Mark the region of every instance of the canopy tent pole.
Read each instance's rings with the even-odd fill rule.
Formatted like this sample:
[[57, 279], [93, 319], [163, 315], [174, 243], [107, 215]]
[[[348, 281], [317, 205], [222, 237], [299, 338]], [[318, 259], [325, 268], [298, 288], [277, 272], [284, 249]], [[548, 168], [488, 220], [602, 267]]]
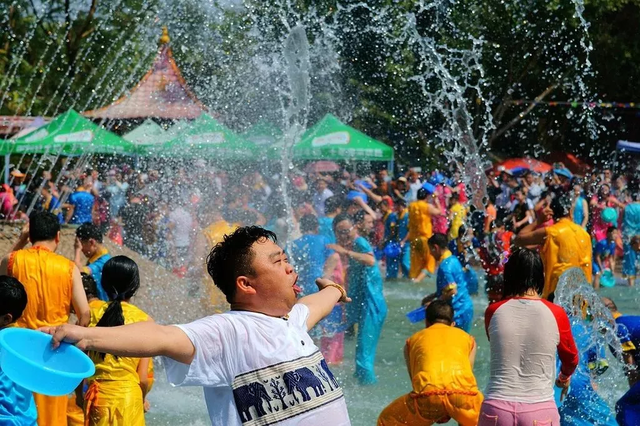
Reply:
[[10, 154], [5, 154], [4, 159], [5, 164], [4, 167], [4, 182], [5, 184], [9, 184], [10, 163]]

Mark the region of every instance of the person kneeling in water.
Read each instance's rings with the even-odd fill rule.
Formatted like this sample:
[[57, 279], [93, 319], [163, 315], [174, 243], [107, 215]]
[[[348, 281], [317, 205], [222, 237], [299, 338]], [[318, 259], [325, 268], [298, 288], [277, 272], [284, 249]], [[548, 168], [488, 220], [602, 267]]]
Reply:
[[418, 332], [408, 339], [404, 349], [404, 354], [412, 384], [412, 391], [398, 398], [383, 410], [378, 419], [378, 426], [410, 425], [414, 424], [427, 425], [445, 422], [452, 418], [462, 426], [477, 424], [483, 397], [477, 386], [473, 371], [476, 349], [475, 339], [465, 332], [455, 327], [453, 320], [453, 310], [450, 304], [442, 300], [435, 300], [426, 307], [426, 329]]

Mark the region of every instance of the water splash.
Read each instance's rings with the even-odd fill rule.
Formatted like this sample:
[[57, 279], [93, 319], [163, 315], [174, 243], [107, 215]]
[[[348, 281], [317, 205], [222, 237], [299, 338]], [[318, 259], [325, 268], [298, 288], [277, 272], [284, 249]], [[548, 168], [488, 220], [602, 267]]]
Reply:
[[607, 402], [610, 407], [614, 407], [617, 400], [629, 389], [623, 368], [623, 363], [621, 358], [622, 348], [618, 337], [616, 324], [609, 309], [604, 305], [599, 296], [588, 282], [580, 268], [572, 268], [561, 274], [555, 294], [554, 302], [564, 308], [572, 322], [582, 322], [581, 330], [586, 330], [586, 336], [581, 336], [584, 344], [579, 348], [581, 357], [589, 350], [599, 352], [603, 347], [609, 366], [608, 370], [603, 374], [593, 379], [599, 389], [599, 395]]

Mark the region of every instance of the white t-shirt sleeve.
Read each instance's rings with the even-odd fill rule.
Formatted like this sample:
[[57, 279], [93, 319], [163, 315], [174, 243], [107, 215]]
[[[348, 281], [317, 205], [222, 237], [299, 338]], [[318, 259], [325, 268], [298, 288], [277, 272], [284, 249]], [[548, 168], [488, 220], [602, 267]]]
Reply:
[[309, 308], [305, 305], [301, 303], [296, 303], [289, 314], [289, 319], [290, 323], [294, 324], [298, 327], [308, 332], [307, 324], [306, 324], [309, 314]]
[[174, 386], [203, 386], [207, 387], [230, 386], [235, 376], [233, 361], [237, 358], [234, 353], [236, 347], [234, 341], [233, 332], [230, 322], [220, 315], [213, 315], [185, 325], [176, 325], [189, 337], [195, 348], [195, 356], [190, 365], [181, 363], [167, 357], [163, 358], [168, 381]]

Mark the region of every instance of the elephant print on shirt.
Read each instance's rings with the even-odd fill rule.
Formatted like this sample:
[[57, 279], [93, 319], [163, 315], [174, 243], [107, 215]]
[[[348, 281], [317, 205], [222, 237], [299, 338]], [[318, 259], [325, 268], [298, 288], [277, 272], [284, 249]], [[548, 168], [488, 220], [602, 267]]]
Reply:
[[257, 426], [270, 425], [300, 415], [337, 400], [343, 398], [342, 390], [324, 360], [321, 353], [317, 351], [310, 355], [244, 373], [235, 377], [232, 387], [237, 412], [240, 420], [244, 426]]
[[265, 388], [260, 382], [253, 382], [252, 383], [245, 385], [239, 387], [233, 391], [235, 403], [239, 414], [243, 422], [252, 420], [252, 416], [250, 410], [251, 406], [255, 408], [258, 417], [261, 417], [267, 414], [263, 406], [263, 400], [267, 401], [269, 413], [273, 411], [270, 401], [272, 400]]
[[311, 398], [307, 390], [308, 388], [312, 388], [315, 393], [316, 398], [317, 397], [325, 393], [325, 388], [322, 383], [310, 369], [304, 367], [294, 371], [285, 373], [283, 379], [286, 385], [287, 392], [294, 397], [295, 401], [299, 401], [295, 394], [294, 390], [298, 391], [302, 396], [302, 401], [309, 401]]
[[320, 363], [320, 366], [325, 373], [331, 383], [330, 382], [330, 387], [332, 383], [334, 387], [339, 387], [338, 383], [333, 374], [330, 370], [325, 360], [323, 358]]

